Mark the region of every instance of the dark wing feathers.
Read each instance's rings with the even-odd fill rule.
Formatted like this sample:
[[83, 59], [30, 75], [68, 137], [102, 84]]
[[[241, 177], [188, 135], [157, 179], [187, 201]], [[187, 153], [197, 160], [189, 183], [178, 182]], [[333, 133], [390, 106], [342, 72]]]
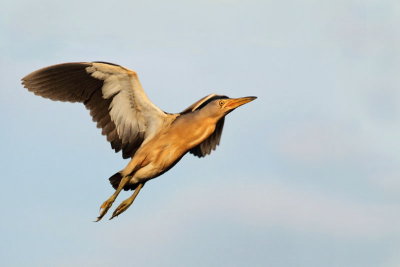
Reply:
[[89, 76], [85, 69], [90, 64], [84, 63], [67, 63], [44, 68], [36, 71], [23, 78], [23, 85], [30, 91], [37, 95], [57, 101], [82, 102], [89, 98], [94, 91], [100, 89], [103, 83], [102, 81]]
[[102, 129], [102, 134], [106, 136], [108, 141], [110, 142], [113, 149], [118, 152], [123, 148], [120, 140], [117, 134], [116, 127], [109, 114], [108, 109], [112, 99], [103, 99], [102, 95], [100, 90], [97, 90], [89, 99], [85, 101], [86, 108], [90, 110], [90, 114], [93, 119], [93, 121], [97, 123], [97, 127]]
[[123, 158], [131, 157], [144, 140], [154, 135], [161, 125], [166, 115], [148, 99], [139, 81], [135, 72], [114, 64], [99, 62], [80, 62], [76, 63], [67, 63], [55, 65], [38, 70], [28, 75], [22, 79], [23, 85], [30, 91], [37, 95], [57, 101], [82, 102], [90, 111], [93, 121], [97, 123], [97, 127], [102, 128], [102, 134], [106, 136], [112, 147], [117, 152], [122, 150]]

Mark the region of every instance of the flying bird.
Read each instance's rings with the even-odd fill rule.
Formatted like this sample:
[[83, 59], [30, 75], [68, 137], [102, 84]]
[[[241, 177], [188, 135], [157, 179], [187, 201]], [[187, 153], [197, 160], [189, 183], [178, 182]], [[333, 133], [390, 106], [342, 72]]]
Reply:
[[150, 101], [142, 87], [136, 72], [119, 65], [99, 61], [97, 62], [80, 62], [57, 64], [37, 70], [22, 78], [22, 84], [30, 91], [37, 95], [57, 101], [80, 102], [86, 106], [98, 128], [102, 128], [102, 134], [106, 136], [115, 152], [121, 151], [124, 159], [131, 158], [126, 167], [109, 178], [109, 180], [115, 191], [100, 207], [100, 213], [96, 221], [101, 220], [122, 190], [134, 190], [132, 196], [122, 202], [112, 214], [111, 219], [128, 209], [146, 182], [161, 175], [170, 169], [188, 152], [198, 157], [203, 157], [211, 153], [220, 142], [225, 116], [236, 108], [257, 98], [253, 96], [238, 98], [231, 98], [221, 95], [211, 94], [201, 99], [179, 113], [166, 113]]

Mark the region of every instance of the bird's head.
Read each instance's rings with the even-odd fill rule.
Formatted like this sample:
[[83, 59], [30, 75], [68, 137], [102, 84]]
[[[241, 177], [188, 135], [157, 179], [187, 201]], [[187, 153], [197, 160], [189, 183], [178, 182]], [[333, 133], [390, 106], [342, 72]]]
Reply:
[[225, 96], [216, 96], [213, 100], [208, 102], [204, 107], [204, 111], [208, 112], [208, 116], [210, 116], [218, 118], [218, 119], [223, 117], [238, 107], [250, 102], [256, 99], [258, 97], [252, 96], [237, 98], [229, 98]]
[[217, 102], [219, 108], [223, 113], [227, 114], [232, 111], [238, 107], [250, 102], [256, 99], [258, 97], [252, 96], [247, 96], [249, 97], [233, 98], [219, 99]]

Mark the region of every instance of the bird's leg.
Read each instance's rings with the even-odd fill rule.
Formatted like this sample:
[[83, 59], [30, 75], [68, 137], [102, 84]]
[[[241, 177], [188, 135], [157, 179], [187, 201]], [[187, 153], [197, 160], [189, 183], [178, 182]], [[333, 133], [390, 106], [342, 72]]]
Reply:
[[144, 185], [144, 183], [139, 183], [132, 196], [125, 200], [117, 207], [113, 213], [112, 218], [111, 216], [110, 220], [119, 215], [129, 208], [130, 206], [134, 201], [139, 192]]
[[112, 205], [115, 200], [121, 191], [124, 187], [129, 181], [131, 177], [132, 176], [124, 176], [121, 180], [115, 192], [101, 205], [100, 210], [100, 214], [97, 218], [96, 222], [100, 221], [107, 212]]

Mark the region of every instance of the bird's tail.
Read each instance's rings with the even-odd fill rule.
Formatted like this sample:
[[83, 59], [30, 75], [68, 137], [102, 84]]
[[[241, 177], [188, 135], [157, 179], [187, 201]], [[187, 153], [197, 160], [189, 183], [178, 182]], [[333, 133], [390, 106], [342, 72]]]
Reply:
[[118, 172], [116, 173], [109, 178], [109, 180], [114, 189], [117, 189], [120, 182], [122, 178], [122, 176], [120, 172]]
[[[109, 178], [109, 180], [114, 189], [117, 189], [119, 185], [121, 180], [123, 177], [121, 173], [122, 172], [117, 172]], [[139, 184], [133, 184], [127, 183], [124, 187], [123, 189], [126, 191], [129, 190], [135, 190], [138, 185]]]

